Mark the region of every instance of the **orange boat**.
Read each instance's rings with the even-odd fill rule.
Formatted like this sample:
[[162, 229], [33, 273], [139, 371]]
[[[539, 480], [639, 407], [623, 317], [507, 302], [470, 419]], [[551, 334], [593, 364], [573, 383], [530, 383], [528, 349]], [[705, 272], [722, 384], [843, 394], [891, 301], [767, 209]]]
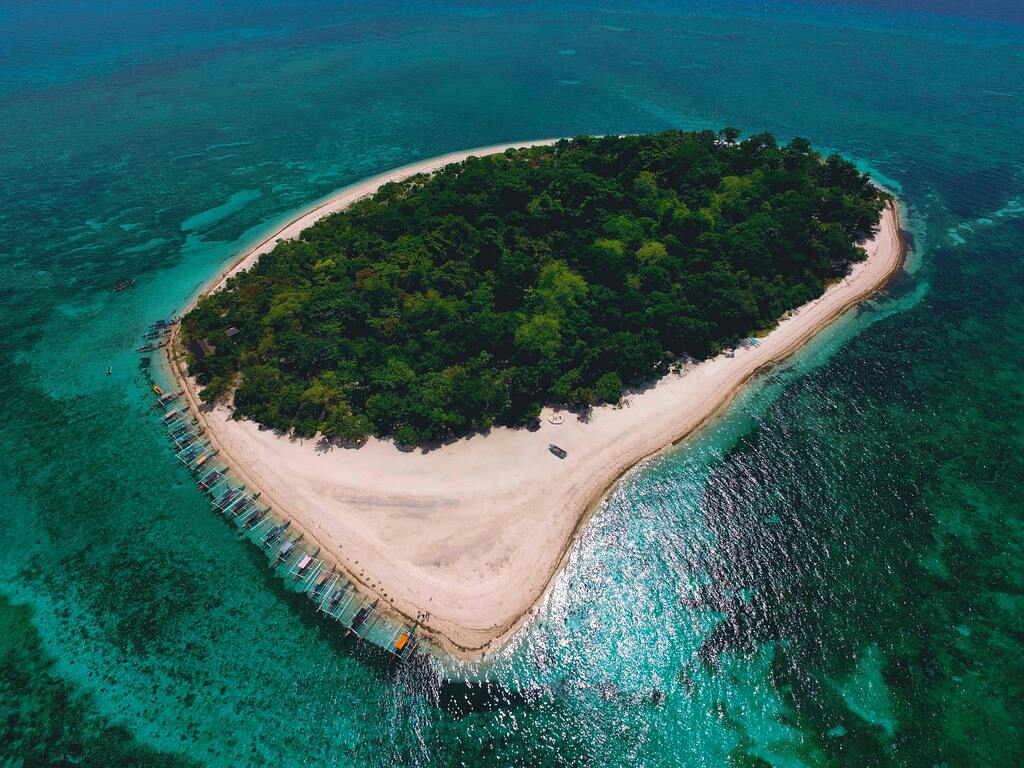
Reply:
[[405, 650], [411, 650], [412, 646], [409, 645], [417, 628], [418, 622], [409, 630], [404, 632], [396, 639], [394, 653], [400, 658]]

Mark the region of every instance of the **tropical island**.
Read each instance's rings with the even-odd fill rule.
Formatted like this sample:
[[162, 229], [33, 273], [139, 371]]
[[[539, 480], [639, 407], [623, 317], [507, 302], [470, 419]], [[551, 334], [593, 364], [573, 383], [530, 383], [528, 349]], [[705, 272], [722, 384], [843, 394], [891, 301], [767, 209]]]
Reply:
[[618, 403], [624, 389], [659, 378], [681, 359], [705, 359], [776, 323], [783, 314], [815, 298], [867, 254], [857, 244], [877, 226], [887, 195], [838, 155], [823, 160], [800, 138], [780, 147], [768, 133], [736, 143], [734, 134], [672, 132], [655, 135], [572, 139], [480, 157], [383, 185], [375, 194], [315, 223], [297, 240], [283, 242], [217, 292], [206, 296], [184, 320], [185, 339], [207, 342], [191, 366], [207, 403], [232, 394], [235, 414], [300, 437], [322, 436], [358, 444], [371, 435], [393, 438], [401, 446], [440, 442], [496, 426], [523, 426], [535, 420], [545, 404], [583, 411], [599, 403]]
[[800, 138], [780, 147], [767, 133], [738, 141], [738, 131], [726, 131], [576, 139], [478, 150], [432, 159], [355, 185], [306, 213], [249, 252], [202, 294], [168, 347], [173, 369], [196, 413], [223, 458], [361, 587], [408, 620], [430, 614], [420, 630], [456, 656], [474, 657], [512, 634], [541, 598], [582, 527], [610, 488], [631, 466], [691, 433], [726, 406], [746, 381], [798, 349], [831, 321], [882, 286], [901, 264], [903, 248], [894, 201], [841, 156], [822, 157]]

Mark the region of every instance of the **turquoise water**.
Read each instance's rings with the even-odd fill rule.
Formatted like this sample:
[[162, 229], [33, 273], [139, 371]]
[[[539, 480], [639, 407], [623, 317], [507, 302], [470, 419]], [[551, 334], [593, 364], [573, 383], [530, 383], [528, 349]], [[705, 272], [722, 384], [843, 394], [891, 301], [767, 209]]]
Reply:
[[[15, 765], [290, 765], [1007, 766], [1024, 764], [1024, 602], [1022, 514], [1024, 267], [1024, 18], [1015, 3], [986, 0], [973, 18], [950, 16], [951, 2], [855, 3], [552, 4], [414, 3], [383, 11], [371, 3], [140, 3], [112, 2], [5, 4], [0, 9], [0, 499], [7, 544], [0, 553], [1, 755]], [[746, 393], [725, 416], [684, 447], [631, 473], [588, 527], [532, 626], [486, 667], [393, 666], [316, 618], [210, 508], [166, 447], [134, 348], [146, 322], [175, 312], [218, 268], [304, 205], [364, 176], [446, 151], [541, 136], [724, 126], [798, 135], [855, 158], [900, 193], [915, 243], [909, 272]], [[137, 285], [119, 294], [109, 288], [127, 276]]]

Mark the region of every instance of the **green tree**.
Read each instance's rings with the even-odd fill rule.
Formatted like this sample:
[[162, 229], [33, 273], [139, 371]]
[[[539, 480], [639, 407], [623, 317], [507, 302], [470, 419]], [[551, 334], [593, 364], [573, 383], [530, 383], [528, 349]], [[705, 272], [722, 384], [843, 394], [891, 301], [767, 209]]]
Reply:
[[618, 373], [612, 371], [604, 374], [596, 381], [596, 395], [604, 402], [613, 404], [619, 402], [623, 387], [623, 383]]
[[419, 436], [415, 428], [410, 425], [404, 425], [396, 430], [394, 436], [395, 441], [398, 446], [407, 448], [415, 446], [419, 440]]
[[364, 442], [372, 430], [373, 426], [368, 417], [362, 414], [354, 414], [348, 402], [341, 402], [331, 407], [326, 417], [320, 426], [322, 434], [326, 437], [349, 443], [360, 444]]
[[561, 341], [561, 326], [558, 318], [549, 313], [534, 314], [515, 330], [515, 341], [518, 347], [536, 356], [545, 357], [553, 356], [558, 351]]
[[234, 414], [280, 430], [358, 443], [371, 434], [393, 437], [403, 446], [465, 434], [473, 429], [528, 424], [546, 403], [581, 408], [618, 399], [623, 388], [656, 379], [681, 355], [712, 355], [820, 293], [866, 254], [855, 243], [872, 232], [888, 199], [854, 165], [835, 155], [824, 159], [800, 138], [781, 148], [770, 134], [756, 134], [737, 144], [741, 132], [728, 126], [719, 133], [670, 131], [655, 135], [583, 137], [466, 161], [384, 186], [374, 195], [317, 222], [297, 240], [282, 242], [216, 293], [203, 297], [182, 322], [186, 343], [206, 339], [216, 351], [189, 361], [206, 401], [220, 400], [233, 390]]
[[657, 264], [667, 258], [668, 254], [665, 246], [661, 242], [655, 241], [648, 241], [639, 248], [636, 253], [638, 260], [643, 264]]

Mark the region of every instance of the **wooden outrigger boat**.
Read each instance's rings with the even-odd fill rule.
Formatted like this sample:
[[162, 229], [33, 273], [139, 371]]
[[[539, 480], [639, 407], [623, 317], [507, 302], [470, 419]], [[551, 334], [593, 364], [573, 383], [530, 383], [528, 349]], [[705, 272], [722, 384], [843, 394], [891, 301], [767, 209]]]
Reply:
[[322, 600], [318, 609], [323, 611], [327, 614], [333, 616], [346, 592], [346, 584], [333, 589], [333, 591], [328, 592]]
[[202, 436], [200, 433], [195, 433], [186, 435], [175, 441], [175, 450], [179, 452], [190, 445], [201, 440]]
[[259, 497], [261, 493], [241, 495], [237, 501], [229, 505], [223, 511], [226, 517], [232, 518], [240, 515], [245, 514], [250, 505], [255, 503]]
[[163, 407], [181, 397], [183, 393], [181, 390], [177, 392], [164, 394], [160, 396], [154, 405], [154, 407]]
[[198, 441], [187, 446], [177, 453], [177, 458], [187, 465], [191, 465], [192, 461], [200, 455], [203, 450], [208, 444], [208, 442]]
[[293, 567], [292, 572], [296, 582], [311, 574], [314, 574], [319, 562], [316, 558], [319, 553], [320, 549], [319, 547], [311, 554], [307, 554], [300, 558]]
[[229, 487], [230, 485], [230, 479], [226, 472], [222, 476], [215, 481], [211, 481], [209, 488], [205, 489], [207, 494], [211, 499], [211, 504], [218, 498], [217, 493], [222, 490], [222, 484]]
[[202, 477], [206, 478], [201, 480], [197, 484], [200, 489], [205, 492], [211, 491], [218, 483], [224, 480], [226, 467], [215, 468]]
[[238, 509], [240, 504], [244, 504], [247, 500], [247, 495], [240, 493], [232, 500], [221, 507], [219, 511], [226, 517], [230, 518]]
[[220, 511], [222, 504], [228, 503], [237, 493], [240, 489], [240, 487], [231, 488], [229, 481], [224, 492], [217, 496], [214, 496], [211, 500], [211, 505], [215, 510]]
[[[165, 427], [172, 429], [178, 429], [184, 427], [190, 427], [195, 425], [195, 421], [190, 419], [188, 412], [184, 410], [176, 410], [165, 413], [163, 417]], [[168, 413], [172, 414], [172, 418], [167, 418]]]
[[[188, 442], [186, 441], [197, 439], [203, 435], [203, 431], [204, 430], [190, 427], [179, 431], [173, 435], [169, 435], [172, 442], [182, 447]], [[175, 449], [180, 451], [180, 447]]]
[[185, 433], [174, 440], [176, 451], [180, 451], [201, 437], [201, 433], [197, 432], [192, 432], [188, 433]]
[[189, 462], [199, 450], [209, 445], [209, 441], [200, 440], [189, 445], [177, 452], [178, 458], [184, 460], [188, 458]]
[[267, 548], [273, 546], [289, 527], [291, 522], [290, 520], [286, 520], [286, 521], [270, 529], [264, 539], [263, 547]]
[[336, 567], [332, 567], [330, 571], [323, 572], [315, 582], [310, 591], [310, 599], [314, 601], [319, 597], [325, 586], [329, 582], [336, 572]]
[[243, 523], [243, 526], [248, 529], [254, 530], [261, 521], [267, 516], [270, 511], [270, 507], [268, 506], [261, 509], [258, 509], [251, 513]]
[[418, 624], [414, 624], [410, 630], [401, 632], [395, 640], [393, 652], [395, 656], [401, 659], [411, 655], [415, 645], [414, 635]]
[[172, 427], [168, 433], [168, 438], [175, 439], [182, 435], [191, 431], [197, 434], [201, 433], [204, 430], [194, 421], [187, 421]]
[[198, 458], [192, 466], [193, 471], [200, 469], [208, 460], [216, 456], [219, 451], [214, 451], [209, 453], [205, 453]]
[[[178, 433], [198, 425], [198, 422], [194, 419], [190, 418], [186, 418], [186, 420], [177, 424], [168, 424], [169, 428], [168, 435], [172, 437]], [[180, 409], [175, 408], [175, 410], [181, 413]], [[166, 416], [168, 412], [166, 412], [162, 415]]]
[[213, 486], [225, 477], [227, 467], [223, 464], [209, 470], [205, 473], [197, 480], [197, 484], [200, 489], [207, 492]]
[[243, 493], [241, 485], [231, 494], [230, 498], [222, 498], [216, 507], [218, 511], [226, 516], [230, 516], [230, 511], [246, 498], [246, 494]]
[[355, 633], [358, 637], [358, 631], [373, 612], [379, 602], [379, 597], [371, 604], [365, 604], [355, 613], [345, 636], [347, 637], [349, 633]]
[[283, 543], [280, 548], [271, 567], [275, 567], [288, 559], [295, 548], [298, 542], [302, 538], [303, 534], [299, 534], [299, 536], [288, 540]]
[[238, 518], [246, 515], [254, 509], [256, 508], [256, 496], [247, 495], [242, 497], [242, 503], [238, 506], [230, 510], [230, 515], [226, 509], [225, 515], [231, 518]]
[[213, 508], [218, 512], [223, 512], [226, 506], [239, 497], [245, 485], [240, 485], [234, 488], [228, 487], [224, 494], [217, 498], [213, 502]]

